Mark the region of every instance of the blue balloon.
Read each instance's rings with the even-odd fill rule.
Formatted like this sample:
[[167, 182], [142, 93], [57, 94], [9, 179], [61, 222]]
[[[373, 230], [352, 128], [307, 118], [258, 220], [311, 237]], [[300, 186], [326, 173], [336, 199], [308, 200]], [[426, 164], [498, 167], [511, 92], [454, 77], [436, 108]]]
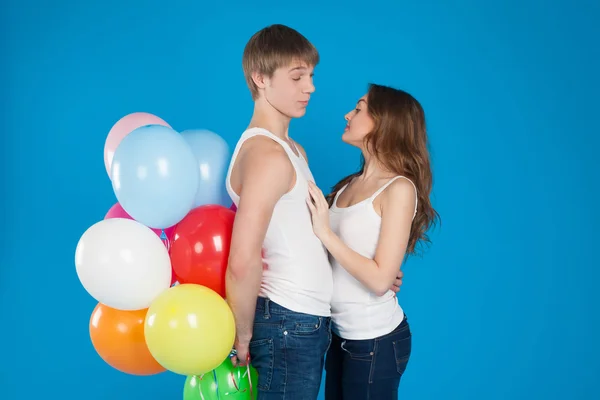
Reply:
[[150, 125], [137, 128], [125, 136], [115, 151], [111, 171], [113, 189], [118, 201], [126, 212], [134, 219], [150, 228], [164, 229], [179, 223], [193, 207], [196, 194], [198, 190], [199, 174], [196, 158], [187, 142], [179, 133], [168, 127], [157, 125]]
[[191, 148], [197, 160], [197, 169], [199, 173], [199, 184], [194, 203], [194, 207], [210, 204], [216, 204], [229, 207], [232, 202], [226, 190], [225, 181], [231, 155], [229, 147], [227, 143], [222, 137], [215, 133], [207, 130], [188, 130], [181, 132], [181, 136], [185, 139]]

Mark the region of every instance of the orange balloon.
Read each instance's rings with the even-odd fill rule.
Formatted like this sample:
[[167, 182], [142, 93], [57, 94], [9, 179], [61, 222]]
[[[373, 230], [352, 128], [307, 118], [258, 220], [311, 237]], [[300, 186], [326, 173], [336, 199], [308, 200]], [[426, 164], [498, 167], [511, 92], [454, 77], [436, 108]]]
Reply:
[[144, 334], [144, 325], [147, 309], [132, 311], [126, 311], [114, 309], [99, 303], [92, 313], [89, 325], [90, 338], [95, 349], [99, 355], [107, 364], [124, 373], [135, 375], [152, 375], [167, 371], [153, 357], [147, 347]]

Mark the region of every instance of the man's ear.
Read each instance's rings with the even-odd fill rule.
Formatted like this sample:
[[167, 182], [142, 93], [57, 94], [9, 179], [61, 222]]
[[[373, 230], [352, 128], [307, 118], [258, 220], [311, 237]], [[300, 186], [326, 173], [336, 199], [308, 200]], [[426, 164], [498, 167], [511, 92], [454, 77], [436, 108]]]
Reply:
[[256, 86], [260, 89], [264, 89], [266, 86], [266, 79], [265, 75], [258, 72], [253, 72], [252, 75], [252, 79]]

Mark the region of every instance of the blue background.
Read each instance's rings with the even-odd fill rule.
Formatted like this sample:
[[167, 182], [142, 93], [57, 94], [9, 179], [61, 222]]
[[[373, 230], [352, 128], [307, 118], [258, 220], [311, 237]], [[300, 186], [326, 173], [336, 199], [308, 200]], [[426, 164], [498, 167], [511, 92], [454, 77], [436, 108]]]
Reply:
[[424, 105], [428, 118], [435, 175], [433, 202], [442, 217], [442, 226], [431, 234], [435, 243], [424, 257], [408, 261], [400, 300], [409, 315], [414, 335], [414, 354], [401, 386], [402, 399], [600, 399], [600, 387], [595, 382], [600, 372], [597, 239], [598, 211], [598, 98], [600, 62], [598, 1], [525, 1], [418, 1], [334, 3], [319, 1], [265, 3], [230, 1], [223, 5], [193, 1], [61, 1], [53, 2], [8, 0], [2, 3], [0, 15], [1, 50], [2, 220], [0, 397], [7, 400], [55, 396], [86, 399], [181, 399], [184, 378], [170, 373], [152, 377], [131, 377], [110, 368], [96, 354], [89, 340], [88, 322], [95, 303], [78, 282], [74, 265], [74, 250], [82, 232], [101, 218], [116, 201], [103, 165], [103, 145], [109, 129], [121, 117], [136, 110], [157, 114], [178, 130], [209, 129], [223, 136], [232, 147], [249, 120], [253, 106], [241, 70], [241, 52], [251, 34], [270, 23], [285, 23], [299, 30], [318, 46], [323, 59], [314, 76], [317, 89], [305, 118], [292, 123], [292, 136], [304, 145], [318, 183], [325, 190], [359, 165], [358, 153], [340, 142], [345, 116], [371, 81], [403, 88], [414, 94]]

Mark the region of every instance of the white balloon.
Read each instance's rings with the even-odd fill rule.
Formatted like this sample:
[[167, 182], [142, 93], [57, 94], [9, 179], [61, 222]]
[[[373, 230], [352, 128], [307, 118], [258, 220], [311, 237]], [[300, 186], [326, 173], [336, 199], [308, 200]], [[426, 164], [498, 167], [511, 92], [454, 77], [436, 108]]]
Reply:
[[121, 310], [137, 310], [147, 308], [157, 296], [170, 287], [172, 270], [168, 251], [159, 237], [149, 228], [134, 220], [118, 218], [113, 218], [100, 221], [88, 228], [83, 234], [78, 242], [75, 254], [75, 261], [78, 278], [86, 291], [97, 301], [110, 307]]

